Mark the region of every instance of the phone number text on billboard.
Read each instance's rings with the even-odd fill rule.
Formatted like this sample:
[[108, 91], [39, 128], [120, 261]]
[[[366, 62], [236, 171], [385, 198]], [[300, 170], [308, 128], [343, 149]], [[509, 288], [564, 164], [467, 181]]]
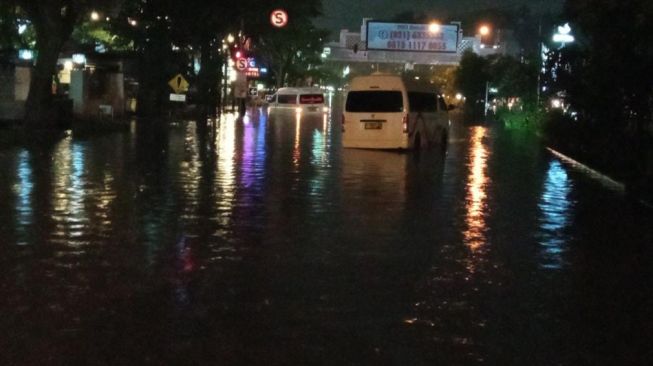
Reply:
[[429, 24], [413, 24], [397, 23], [375, 22], [368, 22], [367, 27], [367, 50], [377, 50], [431, 52], [438, 52], [453, 53], [457, 52], [458, 42], [458, 25], [441, 25], [438, 32], [429, 32], [428, 28]]

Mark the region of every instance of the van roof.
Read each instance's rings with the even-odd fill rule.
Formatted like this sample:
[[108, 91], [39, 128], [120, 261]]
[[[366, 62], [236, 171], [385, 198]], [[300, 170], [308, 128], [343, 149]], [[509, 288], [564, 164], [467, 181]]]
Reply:
[[377, 72], [370, 75], [354, 77], [351, 82], [349, 90], [362, 89], [377, 89], [376, 86], [381, 89], [388, 88], [391, 90], [401, 90], [403, 85], [408, 90], [415, 91], [440, 93], [437, 86], [426, 81], [418, 80], [400, 75], [387, 73], [379, 73]]
[[282, 87], [284, 88], [279, 88], [276, 93], [279, 94], [323, 94], [323, 92], [320, 88], [314, 87]]

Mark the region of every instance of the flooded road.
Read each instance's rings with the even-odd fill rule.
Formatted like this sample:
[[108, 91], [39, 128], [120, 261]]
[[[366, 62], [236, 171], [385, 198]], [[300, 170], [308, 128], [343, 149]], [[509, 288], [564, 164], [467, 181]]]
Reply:
[[242, 120], [228, 114], [207, 130], [190, 123], [133, 125], [131, 131], [90, 138], [67, 136], [51, 146], [35, 148], [0, 147], [0, 365], [90, 364], [355, 365], [505, 365], [652, 364], [650, 340], [653, 335], [653, 217], [628, 205], [622, 194], [560, 161], [533, 138], [493, 126], [455, 123], [446, 155], [437, 150], [416, 154], [341, 149], [339, 111], [323, 116], [268, 115], [255, 109]]

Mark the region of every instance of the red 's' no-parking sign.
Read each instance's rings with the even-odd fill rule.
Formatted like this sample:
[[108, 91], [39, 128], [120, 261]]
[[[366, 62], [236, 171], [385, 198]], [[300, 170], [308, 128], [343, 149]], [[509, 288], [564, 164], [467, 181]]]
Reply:
[[270, 21], [271, 23], [274, 27], [281, 28], [287, 25], [288, 21], [288, 15], [286, 11], [282, 9], [276, 9], [271, 12], [270, 17]]

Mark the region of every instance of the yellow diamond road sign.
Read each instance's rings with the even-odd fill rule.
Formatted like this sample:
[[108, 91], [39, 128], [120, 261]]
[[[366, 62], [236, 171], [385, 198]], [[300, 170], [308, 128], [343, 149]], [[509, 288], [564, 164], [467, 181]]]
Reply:
[[189, 84], [181, 74], [178, 74], [170, 80], [168, 84], [176, 94], [189, 91], [188, 90]]

